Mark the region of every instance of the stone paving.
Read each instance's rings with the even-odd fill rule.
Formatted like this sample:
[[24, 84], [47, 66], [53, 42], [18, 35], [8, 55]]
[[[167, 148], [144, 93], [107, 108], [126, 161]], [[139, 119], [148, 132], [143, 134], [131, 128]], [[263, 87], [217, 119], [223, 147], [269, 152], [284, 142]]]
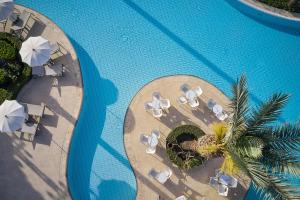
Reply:
[[[0, 134], [0, 150], [1, 154], [0, 163], [0, 199], [6, 200], [31, 199], [29, 200], [48, 199], [71, 199], [68, 190], [66, 175], [66, 164], [70, 141], [81, 107], [83, 89], [80, 68], [75, 51], [63, 31], [47, 18], [32, 10], [19, 6], [15, 6], [20, 12], [24, 9], [34, 14], [28, 23], [30, 27], [35, 21], [29, 32], [24, 31], [22, 35], [25, 39], [31, 36], [36, 36], [40, 35], [49, 40], [58, 42], [63, 45], [62, 54], [57, 54], [55, 58], [60, 62], [66, 65], [64, 76], [56, 78], [50, 77], [45, 77], [33, 79], [22, 89], [17, 98], [18, 101], [34, 104], [46, 104], [45, 114], [41, 121], [38, 132], [33, 141], [28, 141], [24, 135], [8, 134]], [[7, 22], [6, 31], [8, 31], [10, 24]]]
[[[249, 186], [249, 180], [243, 176], [239, 176], [239, 186], [235, 189], [230, 189], [228, 197], [222, 197], [218, 195], [216, 191], [208, 185], [209, 177], [214, 176], [215, 170], [219, 168], [223, 159], [217, 158], [207, 162], [203, 165], [192, 169], [187, 172], [181, 171], [169, 161], [165, 151], [165, 139], [171, 130], [181, 124], [197, 124], [207, 134], [213, 134], [211, 128], [211, 124], [219, 121], [207, 107], [207, 102], [209, 98], [213, 98], [216, 102], [226, 108], [229, 102], [229, 100], [222, 92], [212, 85], [201, 79], [191, 76], [178, 75], [176, 76], [164, 77], [153, 81], [143, 87], [133, 99], [129, 107], [125, 118], [124, 135], [124, 141], [127, 154], [136, 176], [138, 188], [137, 199], [141, 200], [148, 199], [158, 199], [158, 195], [162, 199], [174, 199], [179, 196], [185, 195], [194, 200], [206, 197], [211, 200], [224, 199], [229, 199], [236, 200], [243, 199]], [[144, 106], [144, 102], [151, 101], [153, 92], [160, 92], [163, 98], [168, 98], [171, 102], [171, 107], [167, 113], [159, 119], [155, 119], [151, 114], [145, 111]], [[184, 94], [180, 90], [180, 86], [185, 83], [193, 88], [200, 86], [204, 92], [199, 98], [200, 106], [196, 109], [192, 109], [187, 105], [180, 105], [176, 99]], [[150, 134], [152, 129], [159, 129], [162, 135], [156, 153], [152, 155], [145, 152], [146, 148], [140, 141], [140, 137], [141, 133]], [[173, 172], [171, 178], [163, 185], [147, 175], [152, 168], [158, 171], [164, 170], [169, 167]]]

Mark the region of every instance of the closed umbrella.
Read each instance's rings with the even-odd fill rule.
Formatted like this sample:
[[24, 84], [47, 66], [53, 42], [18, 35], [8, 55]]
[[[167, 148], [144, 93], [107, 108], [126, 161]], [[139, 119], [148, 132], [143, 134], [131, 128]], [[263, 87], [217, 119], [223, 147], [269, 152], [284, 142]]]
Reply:
[[45, 63], [49, 61], [51, 54], [51, 46], [49, 41], [40, 36], [36, 37], [32, 37], [28, 38], [25, 42], [22, 43], [22, 46], [20, 50], [20, 54], [23, 62], [27, 63], [28, 65], [32, 67], [41, 66], [45, 64]]
[[13, 0], [0, 0], [0, 21], [5, 20], [12, 12], [14, 7], [14, 3]]
[[0, 109], [0, 132], [12, 133], [13, 132], [21, 128], [25, 120], [27, 115], [24, 110], [24, 107], [15, 100], [9, 101], [10, 100], [6, 100], [1, 104]]

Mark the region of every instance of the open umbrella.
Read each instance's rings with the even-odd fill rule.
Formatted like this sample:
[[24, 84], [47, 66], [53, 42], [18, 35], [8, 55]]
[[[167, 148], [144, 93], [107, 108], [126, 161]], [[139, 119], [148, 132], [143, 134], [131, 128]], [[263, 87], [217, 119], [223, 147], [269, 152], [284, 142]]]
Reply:
[[27, 115], [24, 110], [24, 107], [15, 100], [9, 101], [10, 100], [6, 100], [1, 104], [0, 109], [0, 132], [12, 133], [13, 132], [21, 128], [24, 122]]
[[14, 3], [13, 0], [0, 0], [0, 21], [1, 21], [7, 18], [12, 12], [14, 7]]
[[23, 62], [27, 63], [28, 65], [32, 67], [41, 66], [46, 63], [50, 59], [51, 53], [51, 46], [49, 41], [40, 36], [36, 37], [32, 37], [28, 38], [25, 42], [22, 43], [22, 46], [19, 53], [20, 53]]

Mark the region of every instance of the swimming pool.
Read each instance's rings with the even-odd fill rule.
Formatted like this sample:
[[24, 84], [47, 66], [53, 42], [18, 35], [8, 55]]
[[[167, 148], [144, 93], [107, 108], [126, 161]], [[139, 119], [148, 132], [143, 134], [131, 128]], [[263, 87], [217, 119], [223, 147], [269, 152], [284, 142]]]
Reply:
[[[128, 199], [134, 199], [136, 192], [136, 185], [135, 178], [124, 150], [123, 143], [123, 122], [126, 110], [131, 99], [140, 88], [148, 82], [162, 76], [177, 74], [190, 74], [198, 76], [212, 83], [230, 95], [230, 85], [242, 72], [247, 75], [253, 104], [257, 103], [269, 96], [276, 91], [283, 91], [293, 94], [282, 116], [282, 121], [292, 121], [299, 120], [300, 110], [296, 110], [300, 101], [299, 85], [300, 63], [300, 29], [297, 25], [286, 27], [273, 24], [274, 18], [269, 18], [264, 21], [259, 21], [259, 15], [255, 15], [256, 11], [244, 10], [246, 15], [242, 14], [238, 9], [245, 9], [233, 0], [228, 1], [218, 0], [214, 1], [194, 0], [189, 1], [181, 0], [176, 1], [168, 0], [135, 1], [125, 0], [92, 0], [80, 3], [76, 0], [16, 0], [21, 4], [35, 9], [49, 17], [59, 25], [68, 35], [76, 50], [81, 64], [84, 84], [84, 98], [82, 110], [72, 140], [68, 165], [68, 179], [71, 192], [74, 199]], [[253, 192], [249, 192], [248, 199], [254, 199]]]

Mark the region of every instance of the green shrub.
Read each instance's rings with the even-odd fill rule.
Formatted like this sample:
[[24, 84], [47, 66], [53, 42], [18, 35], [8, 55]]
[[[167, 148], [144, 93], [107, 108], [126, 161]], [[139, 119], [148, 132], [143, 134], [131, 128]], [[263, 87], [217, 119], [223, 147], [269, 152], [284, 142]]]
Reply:
[[3, 40], [0, 40], [0, 59], [7, 60], [14, 60], [16, 57], [16, 49], [11, 45], [7, 42]]
[[15, 49], [19, 50], [21, 48], [22, 42], [19, 38], [12, 35], [8, 33], [4, 32], [0, 32], [0, 40], [5, 41], [12, 45]]
[[181, 169], [186, 169], [186, 170], [202, 164], [204, 162], [205, 158], [201, 156], [198, 152], [194, 152], [180, 148], [180, 144], [185, 137], [197, 139], [201, 137], [206, 134], [201, 130], [201, 129], [195, 126], [191, 125], [184, 125], [177, 127], [173, 130], [170, 133], [166, 139], [166, 146], [167, 154], [170, 160]]
[[0, 88], [0, 104], [2, 104], [6, 99], [10, 100], [12, 97], [12, 93], [3, 88]]
[[290, 8], [288, 4], [289, 0], [258, 0], [261, 2], [271, 6], [274, 7], [281, 9], [283, 9], [289, 11], [296, 12], [300, 12], [300, 2], [295, 4], [294, 6]]
[[4, 86], [8, 83], [9, 79], [5, 70], [4, 69], [0, 69], [0, 86]]

